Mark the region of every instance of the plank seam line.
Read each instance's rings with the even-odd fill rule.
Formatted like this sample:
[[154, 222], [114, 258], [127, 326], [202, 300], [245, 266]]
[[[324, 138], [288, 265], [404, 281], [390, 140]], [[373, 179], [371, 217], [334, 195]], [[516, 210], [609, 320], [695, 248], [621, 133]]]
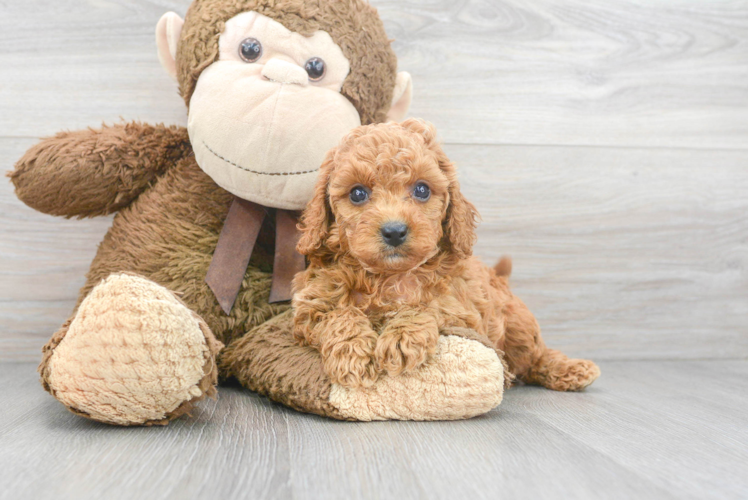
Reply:
[[734, 147], [709, 147], [665, 146], [653, 146], [619, 145], [565, 144], [550, 143], [548, 144], [530, 143], [478, 143], [458, 142], [442, 141], [443, 146], [467, 146], [490, 147], [516, 147], [559, 148], [600, 149], [643, 150], [668, 151], [698, 151], [711, 152], [715, 151], [724, 152], [748, 152], [748, 148]]
[[[572, 144], [550, 143], [545, 144], [537, 143], [496, 143], [443, 141], [444, 146], [467, 146], [490, 147], [523, 147], [554, 148], [570, 148], [611, 149], [636, 150], [655, 150], [710, 151], [733, 152], [748, 152], [748, 147], [717, 147], [709, 146], [699, 147], [677, 146], [618, 145], [608, 144], [595, 145], [593, 144]], [[15, 135], [0, 135], [0, 140], [39, 140], [55, 133], [40, 136]], [[67, 128], [58, 131], [68, 130]]]

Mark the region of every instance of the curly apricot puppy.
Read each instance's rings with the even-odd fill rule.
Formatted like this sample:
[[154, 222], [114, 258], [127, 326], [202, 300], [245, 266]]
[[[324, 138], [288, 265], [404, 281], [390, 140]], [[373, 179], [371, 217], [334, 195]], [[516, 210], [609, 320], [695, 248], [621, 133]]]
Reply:
[[295, 337], [320, 350], [326, 371], [334, 382], [348, 386], [369, 386], [383, 370], [393, 375], [419, 367], [434, 352], [440, 330], [446, 327], [467, 327], [485, 335], [504, 353], [510, 370], [518, 379], [557, 390], [580, 390], [592, 383], [601, 372], [592, 361], [571, 359], [545, 346], [536, 320], [524, 304], [509, 291], [508, 279], [512, 264], [505, 258], [493, 270], [471, 256], [478, 214], [474, 206], [461, 195], [455, 169], [438, 144], [433, 126], [422, 121], [409, 119], [401, 124], [389, 123], [360, 127], [349, 134], [336, 149], [330, 150], [322, 167], [315, 193], [300, 222], [302, 236], [297, 249], [309, 257], [310, 267], [294, 279]]

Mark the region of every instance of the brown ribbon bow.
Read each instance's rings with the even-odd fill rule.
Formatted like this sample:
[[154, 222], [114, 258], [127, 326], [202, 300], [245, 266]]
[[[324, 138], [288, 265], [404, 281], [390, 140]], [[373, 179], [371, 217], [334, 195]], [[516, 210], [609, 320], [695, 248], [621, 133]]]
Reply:
[[[230, 314], [237, 296], [266, 214], [265, 207], [236, 197], [230, 208], [222, 230], [205, 280], [215, 295], [224, 312]], [[292, 280], [296, 273], [305, 270], [305, 258], [295, 250], [300, 235], [296, 227], [298, 212], [276, 209], [276, 231], [273, 275], [269, 303], [288, 301], [292, 296]]]

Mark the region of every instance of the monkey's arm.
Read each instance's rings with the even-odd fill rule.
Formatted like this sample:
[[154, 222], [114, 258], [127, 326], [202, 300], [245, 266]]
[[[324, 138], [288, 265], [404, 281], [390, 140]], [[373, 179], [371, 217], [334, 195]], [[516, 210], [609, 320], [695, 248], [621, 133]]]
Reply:
[[26, 152], [8, 175], [15, 186], [17, 196], [30, 207], [47, 214], [71, 217], [90, 217], [112, 213], [130, 204], [159, 175], [191, 151], [187, 130], [183, 127], [158, 125], [153, 126], [134, 122], [72, 132], [62, 132], [53, 137], [44, 139]]

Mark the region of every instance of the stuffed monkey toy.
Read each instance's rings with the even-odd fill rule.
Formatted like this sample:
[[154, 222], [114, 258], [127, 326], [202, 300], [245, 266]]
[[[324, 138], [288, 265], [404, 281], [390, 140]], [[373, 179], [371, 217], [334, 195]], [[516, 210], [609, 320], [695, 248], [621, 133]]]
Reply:
[[356, 126], [404, 118], [413, 92], [409, 74], [397, 72], [397, 62], [376, 10], [363, 0], [194, 0], [184, 20], [170, 12], [157, 25], [158, 54], [163, 66], [177, 81], [188, 111], [188, 128], [134, 122], [55, 135], [30, 148], [9, 174], [19, 198], [32, 208], [51, 215], [81, 218], [116, 213], [112, 226], [101, 243], [72, 314], [46, 345], [39, 370], [44, 388], [75, 414], [119, 426], [165, 424], [189, 411], [194, 403], [215, 393], [218, 380], [235, 379], [248, 388], [295, 409], [339, 419], [459, 419], [485, 413], [501, 402], [504, 381], [502, 359], [485, 338], [466, 328], [443, 332], [432, 362], [395, 378], [384, 375], [369, 387], [349, 387], [332, 380], [324, 373], [318, 352], [293, 340], [290, 304], [290, 280], [306, 263], [296, 251], [298, 213], [311, 199], [317, 173], [326, 151]]

